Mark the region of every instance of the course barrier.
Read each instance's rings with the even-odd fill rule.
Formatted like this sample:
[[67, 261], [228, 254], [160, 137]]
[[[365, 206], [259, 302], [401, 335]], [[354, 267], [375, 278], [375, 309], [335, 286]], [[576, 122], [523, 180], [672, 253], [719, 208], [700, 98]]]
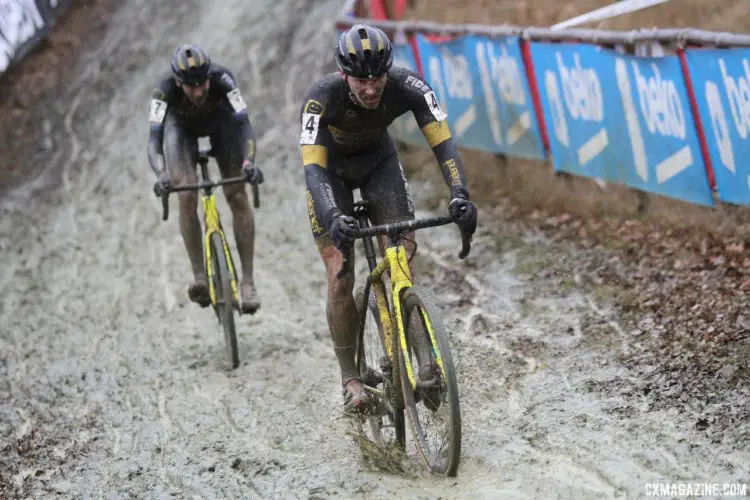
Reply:
[[[458, 146], [515, 157], [549, 161], [556, 171], [622, 184], [641, 192], [656, 194], [710, 207], [715, 201], [750, 206], [750, 150], [750, 36], [688, 29], [642, 30], [627, 32], [575, 29], [557, 30], [511, 26], [451, 25], [419, 21], [396, 21], [384, 19], [385, 8], [376, 9], [379, 19], [355, 17], [351, 1], [337, 23], [337, 33], [360, 21], [385, 29], [395, 43], [395, 64], [419, 72], [436, 92]], [[409, 144], [427, 145], [411, 114], [398, 118], [389, 129], [396, 140]], [[396, 1], [397, 9], [402, 16], [406, 2]]]
[[69, 4], [69, 0], [0, 0], [0, 78], [9, 67], [22, 59], [38, 44], [48, 35], [50, 28], [61, 11]]

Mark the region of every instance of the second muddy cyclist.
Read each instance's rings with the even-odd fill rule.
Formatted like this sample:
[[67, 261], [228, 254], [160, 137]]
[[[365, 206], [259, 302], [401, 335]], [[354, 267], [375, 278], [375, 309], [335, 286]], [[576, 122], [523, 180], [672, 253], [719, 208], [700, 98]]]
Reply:
[[[247, 107], [231, 71], [213, 61], [203, 49], [194, 45], [182, 45], [173, 53], [170, 71], [160, 79], [152, 93], [149, 118], [150, 136], [148, 143], [148, 155], [151, 167], [159, 180], [155, 189], [159, 195], [166, 191], [172, 183], [180, 185], [197, 183], [196, 165], [198, 152], [198, 137], [209, 136], [222, 177], [233, 177], [244, 174], [248, 182], [258, 184], [263, 182], [262, 172], [255, 164], [256, 140], [249, 120]], [[233, 215], [233, 228], [243, 273], [240, 286], [241, 308], [244, 313], [254, 313], [261, 306], [253, 279], [254, 236], [255, 232], [253, 211], [243, 184], [224, 185], [224, 193]], [[188, 288], [189, 299], [206, 308], [210, 303], [208, 283], [203, 260], [201, 227], [197, 213], [198, 196], [197, 192], [180, 192], [179, 197], [179, 224], [195, 280]]]

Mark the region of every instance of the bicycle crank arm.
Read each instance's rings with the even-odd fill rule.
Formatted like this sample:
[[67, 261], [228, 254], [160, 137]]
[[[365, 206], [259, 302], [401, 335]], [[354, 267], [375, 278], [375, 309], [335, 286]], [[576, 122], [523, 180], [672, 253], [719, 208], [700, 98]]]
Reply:
[[365, 385], [364, 384], [364, 389], [371, 394], [376, 397], [376, 405], [375, 410], [371, 414], [371, 416], [377, 415], [378, 416], [383, 416], [387, 414], [393, 414], [394, 410], [392, 406], [388, 401], [384, 391]]
[[363, 384], [364, 389], [368, 392], [380, 398], [385, 398], [386, 396], [383, 390], [377, 389], [373, 387], [366, 385]]

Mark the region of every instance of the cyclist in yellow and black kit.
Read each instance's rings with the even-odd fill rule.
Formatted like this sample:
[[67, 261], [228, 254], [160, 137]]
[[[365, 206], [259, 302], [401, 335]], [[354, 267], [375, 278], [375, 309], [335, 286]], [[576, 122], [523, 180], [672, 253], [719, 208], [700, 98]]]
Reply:
[[[341, 373], [346, 410], [365, 410], [368, 406], [368, 399], [355, 365], [355, 346], [358, 327], [358, 316], [352, 293], [354, 280], [353, 270], [339, 280], [337, 274], [343, 264], [343, 252], [351, 252], [353, 245], [352, 236], [357, 224], [352, 211], [354, 189], [359, 188], [363, 199], [370, 201], [369, 209], [374, 225], [414, 219], [414, 208], [406, 179], [387, 128], [398, 117], [408, 112], [412, 113], [434, 153], [450, 191], [449, 210], [465, 233], [474, 234], [477, 222], [477, 210], [470, 201], [462, 162], [441, 108], [431, 87], [416, 73], [404, 68], [392, 67], [393, 49], [387, 35], [379, 29], [359, 24], [348, 29], [339, 37], [335, 56], [340, 72], [327, 75], [312, 84], [305, 95], [301, 111], [301, 148], [307, 188], [307, 203], [312, 232], [326, 268], [328, 281], [327, 319]], [[432, 379], [432, 366], [420, 366], [419, 375], [422, 380]], [[407, 252], [414, 248], [407, 243]]]
[[[255, 164], [255, 137], [249, 120], [247, 108], [231, 72], [224, 67], [212, 61], [204, 50], [194, 45], [182, 45], [173, 54], [170, 72], [161, 78], [152, 93], [149, 119], [150, 127], [148, 154], [150, 165], [159, 180], [154, 189], [159, 196], [173, 183], [177, 185], [198, 183], [196, 168], [198, 148], [197, 137], [208, 136], [223, 178], [244, 175], [249, 183], [259, 184], [263, 182], [262, 172]], [[253, 279], [254, 223], [253, 212], [243, 184], [224, 185], [224, 193], [233, 215], [233, 229], [241, 262], [243, 275], [240, 286], [241, 308], [245, 313], [254, 313], [260, 306]], [[187, 288], [190, 299], [203, 307], [210, 305], [209, 289], [203, 259], [200, 222], [197, 215], [198, 193], [190, 191], [179, 193], [179, 224], [194, 276], [194, 282]]]

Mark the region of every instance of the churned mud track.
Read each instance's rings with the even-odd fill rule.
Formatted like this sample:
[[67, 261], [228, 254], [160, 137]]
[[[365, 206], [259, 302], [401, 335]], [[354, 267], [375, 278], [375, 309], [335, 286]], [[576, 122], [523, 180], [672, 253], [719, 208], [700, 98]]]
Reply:
[[[459, 373], [464, 423], [464, 457], [458, 479], [444, 480], [381, 473], [364, 467], [341, 414], [339, 377], [325, 322], [324, 274], [309, 233], [299, 159], [297, 114], [301, 92], [330, 59], [332, 20], [340, 6], [336, 1], [218, 2], [173, 2], [166, 4], [130, 0], [117, 13], [105, 43], [83, 59], [79, 80], [61, 95], [50, 137], [55, 145], [48, 160], [58, 166], [42, 179], [15, 190], [3, 201], [0, 228], [2, 253], [0, 315], [0, 491], [1, 497], [126, 498], [384, 498], [396, 494], [413, 498], [640, 498], [647, 480], [728, 480], [747, 479], [748, 449], [728, 442], [718, 451], [709, 436], [694, 429], [690, 416], [652, 410], [637, 390], [639, 375], [618, 363], [617, 354], [631, 342], [608, 313], [578, 291], [564, 294], [518, 278], [514, 271], [533, 242], [524, 242], [514, 252], [498, 253], [493, 235], [479, 234], [468, 265], [455, 259], [460, 243], [453, 229], [426, 230], [420, 240], [420, 280], [436, 291], [450, 329]], [[189, 270], [178, 228], [174, 200], [171, 220], [163, 224], [145, 154], [147, 101], [150, 88], [175, 44], [196, 39], [236, 72], [260, 137], [258, 159], [267, 175], [257, 219], [257, 281], [264, 301], [260, 314], [237, 322], [242, 365], [231, 373], [225, 369], [223, 338], [211, 313], [187, 302]], [[415, 182], [413, 189], [419, 203], [433, 188]], [[627, 383], [635, 388], [631, 393], [607, 389]], [[220, 194], [221, 213], [231, 216]]]

